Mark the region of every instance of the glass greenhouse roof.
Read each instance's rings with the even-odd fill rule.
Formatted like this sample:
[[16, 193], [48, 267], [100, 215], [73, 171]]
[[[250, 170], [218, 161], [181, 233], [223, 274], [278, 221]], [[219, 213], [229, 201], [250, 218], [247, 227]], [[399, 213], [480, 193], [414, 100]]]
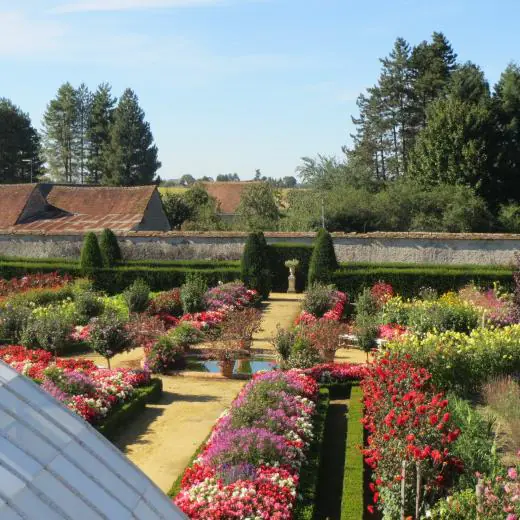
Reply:
[[19, 374], [4, 363], [0, 361], [0, 520], [53, 520], [57, 519], [84, 520], [124, 520], [128, 519], [151, 520], [186, 518], [167, 496], [160, 491], [146, 476], [115, 447], [92, 427], [45, 392], [27, 378]]

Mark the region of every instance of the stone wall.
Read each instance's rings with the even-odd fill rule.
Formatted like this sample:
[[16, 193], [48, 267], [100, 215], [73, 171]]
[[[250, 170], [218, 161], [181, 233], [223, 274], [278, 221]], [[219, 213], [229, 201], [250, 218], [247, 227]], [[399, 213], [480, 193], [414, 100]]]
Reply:
[[[401, 233], [336, 234], [334, 238], [338, 259], [343, 262], [405, 262], [412, 263], [506, 265], [514, 263], [514, 253], [520, 250], [520, 235]], [[161, 233], [136, 232], [118, 235], [125, 259], [213, 259], [218, 260], [239, 259], [246, 239], [246, 233], [217, 233], [173, 232]], [[75, 235], [68, 234], [58, 235], [7, 233], [0, 233], [0, 255], [43, 258], [78, 258], [83, 237], [79, 234]], [[265, 233], [268, 243], [285, 242], [312, 244], [314, 234], [310, 233]]]

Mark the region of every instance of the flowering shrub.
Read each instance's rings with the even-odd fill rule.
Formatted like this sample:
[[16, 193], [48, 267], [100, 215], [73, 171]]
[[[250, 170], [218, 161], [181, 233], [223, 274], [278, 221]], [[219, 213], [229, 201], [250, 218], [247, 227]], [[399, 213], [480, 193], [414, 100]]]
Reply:
[[[186, 472], [183, 478], [181, 490], [175, 499], [176, 504], [192, 519], [256, 518], [291, 519], [299, 480], [299, 469], [305, 458], [305, 450], [312, 438], [312, 424], [311, 419], [315, 406], [314, 401], [317, 395], [317, 385], [313, 379], [296, 371], [284, 372], [270, 372], [255, 376], [242, 390], [231, 406], [230, 410], [218, 421], [200, 456]], [[243, 416], [238, 427], [234, 425], [234, 420], [246, 404], [256, 410], [244, 424]], [[272, 392], [254, 390], [259, 385], [266, 388], [272, 388]], [[261, 424], [256, 423], [261, 418]]]
[[394, 296], [394, 291], [392, 285], [383, 281], [380, 281], [374, 284], [370, 290], [372, 297], [376, 303], [379, 308], [382, 308], [386, 304], [388, 300]]
[[333, 360], [335, 353], [339, 347], [339, 336], [345, 334], [348, 330], [346, 325], [334, 320], [322, 319], [309, 326], [302, 328], [302, 332], [306, 338], [308, 338], [313, 346], [320, 352], [324, 360]]
[[513, 325], [497, 329], [479, 328], [472, 331], [469, 335], [451, 331], [438, 334], [429, 333], [423, 338], [413, 335], [403, 335], [399, 341], [389, 343], [385, 346], [390, 351], [408, 355], [415, 365], [425, 367], [431, 374], [437, 386], [443, 389], [452, 389], [467, 393], [477, 390], [488, 380], [493, 378], [520, 372], [520, 325]]
[[240, 282], [232, 282], [230, 283], [222, 284], [208, 290], [205, 295], [206, 310], [218, 310], [224, 307], [244, 307], [257, 305], [260, 300], [260, 296], [256, 290], [248, 289]]
[[174, 289], [160, 293], [150, 300], [148, 307], [148, 312], [153, 315], [179, 317], [182, 315], [182, 303], [180, 297], [180, 289], [174, 287]]
[[489, 478], [478, 475], [480, 479], [478, 486], [479, 496], [477, 496], [475, 488], [470, 488], [454, 494], [438, 502], [430, 513], [430, 517], [436, 520], [464, 520], [470, 518], [478, 518], [482, 520], [493, 520], [497, 519], [516, 520], [520, 517], [520, 485], [519, 472], [520, 468], [516, 465], [508, 468], [504, 474]]
[[392, 340], [396, 340], [398, 339], [408, 332], [407, 328], [401, 325], [393, 323], [390, 323], [379, 326], [379, 338], [391, 341]]
[[30, 290], [39, 289], [55, 289], [63, 287], [72, 282], [72, 277], [65, 275], [60, 275], [56, 272], [51, 273], [42, 273], [27, 275], [21, 278], [13, 278], [10, 280], [0, 279], [0, 296], [6, 296], [18, 293], [22, 293]]
[[305, 370], [302, 372], [311, 377], [319, 383], [339, 383], [357, 381], [363, 378], [367, 372], [367, 365], [343, 363], [328, 363], [326, 364], [316, 365], [311, 368]]
[[462, 471], [462, 463], [451, 454], [450, 446], [457, 438], [461, 431], [453, 425], [450, 413], [446, 410], [448, 403], [443, 394], [437, 392], [431, 383], [431, 375], [425, 368], [418, 368], [406, 358], [388, 354], [367, 368], [367, 372], [361, 383], [364, 391], [365, 414], [363, 420], [364, 425], [369, 434], [367, 448], [363, 450], [365, 461], [373, 470], [373, 481], [371, 485], [374, 505], [380, 506], [389, 518], [400, 517], [402, 469], [402, 462], [406, 463], [405, 484], [406, 495], [405, 512], [410, 515], [415, 509], [417, 470], [420, 469], [424, 493], [419, 498], [422, 510], [442, 496], [456, 471]]
[[312, 325], [318, 321], [340, 321], [342, 318], [346, 304], [348, 300], [346, 293], [340, 291], [330, 290], [327, 306], [323, 309], [323, 313], [319, 313], [318, 315], [314, 314], [308, 310], [310, 307], [306, 308], [304, 304], [304, 309], [297, 318], [294, 325]]
[[469, 285], [459, 290], [458, 295], [461, 300], [471, 304], [481, 310], [484, 320], [489, 323], [496, 326], [506, 326], [517, 322], [517, 318], [514, 303], [511, 295], [505, 294], [501, 294], [497, 287], [483, 291], [480, 290], [473, 285]]
[[40, 383], [42, 388], [90, 423], [97, 423], [108, 414], [113, 406], [130, 398], [135, 388], [148, 384], [150, 380], [150, 374], [146, 372], [127, 369], [110, 370], [97, 368], [95, 364], [88, 360], [66, 359], [58, 358], [54, 364], [52, 353], [42, 350], [29, 350], [19, 346], [8, 346], [0, 350], [0, 359], [22, 374]]

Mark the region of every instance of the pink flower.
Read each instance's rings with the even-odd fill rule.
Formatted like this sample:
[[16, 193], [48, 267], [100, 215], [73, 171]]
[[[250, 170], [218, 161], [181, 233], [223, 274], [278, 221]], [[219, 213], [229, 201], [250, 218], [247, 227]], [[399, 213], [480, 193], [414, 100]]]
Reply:
[[512, 467], [511, 466], [508, 470], [508, 477], [512, 480], [516, 480], [518, 476], [516, 468]]

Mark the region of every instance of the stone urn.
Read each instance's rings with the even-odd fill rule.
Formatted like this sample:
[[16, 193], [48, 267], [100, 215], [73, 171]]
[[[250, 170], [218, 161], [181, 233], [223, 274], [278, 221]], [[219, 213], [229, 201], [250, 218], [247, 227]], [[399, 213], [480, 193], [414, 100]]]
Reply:
[[289, 269], [288, 286], [288, 293], [294, 293], [296, 292], [295, 285], [296, 279], [295, 274], [296, 270], [299, 265], [299, 260], [295, 259], [291, 259], [293, 260], [288, 260], [285, 262], [285, 266]]
[[222, 376], [228, 378], [232, 378], [234, 368], [235, 364], [235, 360], [223, 360], [219, 362], [219, 364]]

